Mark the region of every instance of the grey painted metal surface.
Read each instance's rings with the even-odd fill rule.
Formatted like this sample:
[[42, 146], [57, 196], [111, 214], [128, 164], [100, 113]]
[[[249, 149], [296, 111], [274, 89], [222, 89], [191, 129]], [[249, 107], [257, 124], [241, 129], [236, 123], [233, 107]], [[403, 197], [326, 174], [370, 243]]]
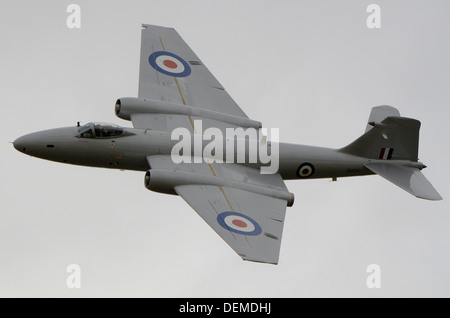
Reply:
[[[214, 128], [223, 133], [228, 129], [243, 128], [259, 129], [262, 123], [249, 119], [174, 29], [147, 25], [143, 24], [138, 98], [122, 98], [117, 101], [115, 107], [116, 115], [123, 119], [132, 121], [134, 128], [119, 127], [111, 124], [91, 123], [81, 126], [52, 129], [26, 135], [14, 140], [14, 147], [25, 154], [62, 163], [115, 169], [147, 171], [144, 180], [147, 188], [154, 191], [179, 195], [245, 260], [277, 264], [278, 260], [286, 208], [294, 204], [294, 195], [289, 192], [283, 180], [292, 179], [335, 178], [378, 174], [417, 197], [432, 200], [443, 199], [420, 171], [426, 167], [418, 161], [418, 149], [420, 122], [414, 119], [401, 117], [399, 111], [391, 106], [379, 106], [372, 109], [364, 134], [349, 145], [338, 149], [283, 143], [245, 139], [244, 158], [251, 158], [250, 142], [256, 141], [259, 150], [264, 145], [273, 151], [278, 148], [278, 169], [271, 174], [261, 174], [261, 168], [266, 164], [258, 157], [256, 161], [238, 162], [239, 150], [235, 148], [231, 163], [224, 147], [221, 158], [205, 156], [204, 150], [212, 140], [197, 138], [201, 132], [195, 120], [201, 120], [204, 129]], [[191, 133], [189, 142], [190, 148], [182, 150], [192, 155], [200, 150], [199, 162], [174, 163], [172, 151], [179, 141], [173, 138], [173, 131], [178, 128], [182, 128]], [[216, 140], [222, 145], [226, 145], [229, 138], [222, 136]]]

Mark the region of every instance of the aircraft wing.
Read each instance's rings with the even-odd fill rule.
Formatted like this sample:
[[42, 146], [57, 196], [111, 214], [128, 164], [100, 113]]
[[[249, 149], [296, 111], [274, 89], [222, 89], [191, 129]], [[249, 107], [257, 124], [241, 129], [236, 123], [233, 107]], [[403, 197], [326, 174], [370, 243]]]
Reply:
[[[169, 171], [180, 174], [179, 180], [184, 179], [179, 185], [175, 186], [175, 191], [229, 244], [231, 248], [245, 260], [259, 262], [277, 264], [278, 261], [286, 208], [293, 196], [288, 191], [279, 174], [260, 174], [259, 170], [235, 164], [225, 163], [189, 163], [174, 164], [169, 156], [158, 155], [147, 157], [151, 171]], [[198, 176], [202, 176], [202, 181], [196, 181]]]
[[[138, 98], [157, 100], [184, 105], [234, 116], [240, 118], [248, 118], [247, 116], [225, 90], [203, 63], [174, 29], [150, 25], [142, 25], [140, 65]], [[168, 115], [136, 114], [130, 118], [136, 128], [148, 128], [161, 126], [161, 122], [170, 121], [163, 127], [168, 129], [179, 127], [193, 128], [193, 118], [189, 116], [172, 116], [168, 118], [160, 118]]]

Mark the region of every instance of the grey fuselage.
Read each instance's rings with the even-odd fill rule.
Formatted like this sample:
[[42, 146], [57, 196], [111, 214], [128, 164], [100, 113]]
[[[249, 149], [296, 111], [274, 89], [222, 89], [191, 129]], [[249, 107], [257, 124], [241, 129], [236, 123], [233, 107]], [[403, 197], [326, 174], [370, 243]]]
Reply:
[[[84, 138], [79, 135], [79, 127], [66, 127], [41, 131], [23, 136], [14, 141], [14, 147], [21, 152], [32, 156], [63, 163], [78, 165], [126, 170], [146, 171], [150, 169], [146, 157], [152, 155], [170, 155], [173, 147], [179, 140], [171, 140], [171, 133], [163, 131], [158, 131], [129, 128], [123, 128], [123, 135], [109, 138]], [[373, 173], [364, 166], [370, 159], [345, 154], [336, 149], [284, 143], [279, 143], [279, 167], [278, 171], [283, 179], [328, 178], [368, 175]], [[303, 176], [299, 170], [303, 163], [313, 167], [313, 170]], [[252, 163], [240, 163], [257, 168], [261, 166], [261, 162]]]

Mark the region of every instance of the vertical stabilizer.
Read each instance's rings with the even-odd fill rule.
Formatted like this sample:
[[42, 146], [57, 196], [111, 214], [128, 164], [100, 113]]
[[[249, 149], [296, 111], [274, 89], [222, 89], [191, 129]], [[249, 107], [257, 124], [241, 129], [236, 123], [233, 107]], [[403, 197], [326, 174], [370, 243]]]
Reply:
[[365, 133], [360, 137], [349, 145], [339, 150], [342, 152], [371, 159], [398, 160], [403, 160], [418, 161], [418, 152], [420, 121], [411, 118], [401, 117], [399, 111], [393, 107], [389, 106], [379, 106], [373, 108], [369, 118]]

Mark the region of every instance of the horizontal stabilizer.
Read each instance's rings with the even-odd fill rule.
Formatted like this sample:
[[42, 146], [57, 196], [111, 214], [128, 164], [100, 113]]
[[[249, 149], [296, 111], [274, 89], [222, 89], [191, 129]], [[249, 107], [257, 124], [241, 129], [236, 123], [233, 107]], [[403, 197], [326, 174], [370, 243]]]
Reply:
[[373, 172], [379, 175], [415, 196], [421, 198], [431, 200], [441, 200], [442, 198], [418, 168], [409, 166], [401, 165], [397, 163], [391, 163], [377, 162], [364, 165]]
[[383, 106], [379, 106], [373, 107], [367, 124], [365, 132], [366, 132], [372, 129], [373, 127], [374, 126], [369, 123], [379, 123], [381, 122], [388, 117], [400, 117], [400, 115], [399, 111], [395, 108], [391, 106], [385, 105], [381, 105]]

